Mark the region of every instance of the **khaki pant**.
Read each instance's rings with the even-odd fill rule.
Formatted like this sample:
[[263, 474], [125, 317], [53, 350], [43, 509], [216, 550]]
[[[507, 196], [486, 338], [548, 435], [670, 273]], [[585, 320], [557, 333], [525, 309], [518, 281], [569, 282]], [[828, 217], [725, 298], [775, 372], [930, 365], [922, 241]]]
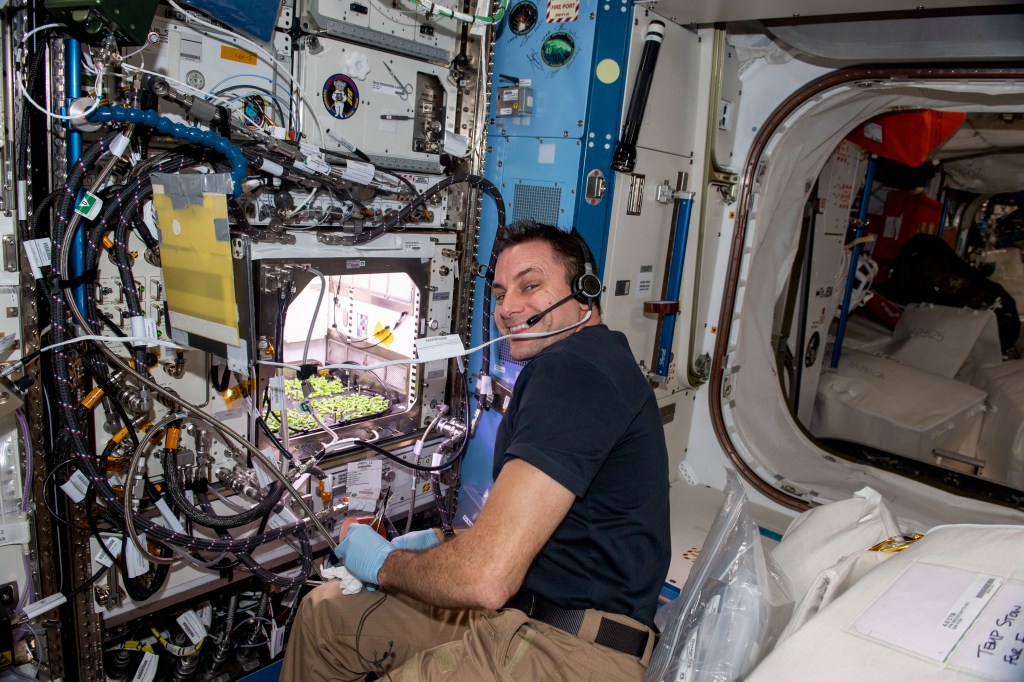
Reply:
[[280, 680], [284, 682], [360, 680], [371, 671], [392, 682], [443, 680], [454, 682], [485, 682], [492, 679], [510, 682], [554, 681], [611, 682], [643, 679], [651, 646], [642, 664], [641, 659], [591, 642], [525, 616], [521, 611], [450, 610], [431, 607], [404, 596], [365, 591], [346, 597], [335, 582], [319, 586], [302, 600], [291, 632]]

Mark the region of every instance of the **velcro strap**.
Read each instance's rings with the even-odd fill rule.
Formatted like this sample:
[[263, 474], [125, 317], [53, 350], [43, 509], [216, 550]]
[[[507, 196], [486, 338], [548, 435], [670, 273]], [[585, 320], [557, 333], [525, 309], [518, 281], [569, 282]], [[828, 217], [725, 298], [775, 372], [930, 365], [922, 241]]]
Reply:
[[57, 281], [58, 287], [62, 289], [70, 288], [95, 282], [98, 272], [98, 268], [95, 267], [72, 278], [66, 279], [61, 279]]

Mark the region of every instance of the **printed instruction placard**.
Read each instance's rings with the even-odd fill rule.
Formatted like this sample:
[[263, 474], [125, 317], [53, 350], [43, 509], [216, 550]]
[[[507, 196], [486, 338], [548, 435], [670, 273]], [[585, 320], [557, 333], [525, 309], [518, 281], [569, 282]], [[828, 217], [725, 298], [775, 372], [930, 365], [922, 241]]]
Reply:
[[349, 498], [349, 507], [353, 510], [373, 512], [382, 487], [382, 461], [378, 459], [349, 463], [347, 467], [347, 494]]

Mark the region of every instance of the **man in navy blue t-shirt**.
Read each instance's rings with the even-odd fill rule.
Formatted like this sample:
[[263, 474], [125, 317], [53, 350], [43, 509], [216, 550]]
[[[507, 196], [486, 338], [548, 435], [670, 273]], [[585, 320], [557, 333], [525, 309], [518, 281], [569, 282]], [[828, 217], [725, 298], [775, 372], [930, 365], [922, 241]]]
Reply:
[[343, 597], [335, 585], [318, 588], [303, 600], [288, 648], [283, 679], [346, 679], [363, 671], [386, 672], [394, 679], [642, 680], [653, 644], [650, 626], [670, 558], [667, 453], [654, 394], [634, 359], [624, 336], [602, 325], [597, 300], [600, 290], [585, 244], [577, 235], [532, 222], [510, 225], [502, 241], [493, 280], [496, 326], [509, 337], [511, 357], [528, 362], [520, 374], [495, 441], [494, 486], [475, 524], [445, 541], [433, 530], [415, 532], [388, 542], [367, 527], [353, 526], [338, 548], [348, 570], [361, 580], [381, 586], [381, 591]]

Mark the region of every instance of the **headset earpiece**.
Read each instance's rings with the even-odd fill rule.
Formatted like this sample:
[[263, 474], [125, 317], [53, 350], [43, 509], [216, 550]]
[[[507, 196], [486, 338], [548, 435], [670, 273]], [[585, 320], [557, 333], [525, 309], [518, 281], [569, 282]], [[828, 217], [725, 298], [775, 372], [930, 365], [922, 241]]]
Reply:
[[602, 284], [597, 275], [593, 272], [593, 268], [589, 261], [585, 260], [584, 271], [576, 280], [572, 288], [572, 296], [578, 301], [585, 304], [591, 304], [593, 300], [599, 297], [602, 291]]

